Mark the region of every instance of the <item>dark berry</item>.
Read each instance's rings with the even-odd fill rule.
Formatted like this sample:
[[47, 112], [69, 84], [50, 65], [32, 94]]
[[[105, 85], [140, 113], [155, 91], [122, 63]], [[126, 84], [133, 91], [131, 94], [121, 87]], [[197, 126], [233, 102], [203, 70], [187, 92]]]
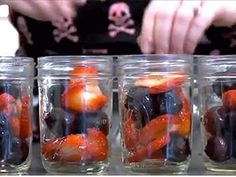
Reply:
[[171, 133], [170, 136], [171, 140], [170, 141], [166, 146], [166, 148], [164, 148], [165, 154], [166, 154], [166, 158], [170, 161], [176, 162], [180, 162], [185, 161], [190, 154], [191, 152], [189, 142], [189, 140], [185, 138], [181, 135], [176, 133]]
[[87, 133], [87, 128], [95, 128], [99, 129], [106, 135], [108, 134], [109, 130], [109, 126], [110, 126], [109, 122], [109, 118], [108, 117], [104, 112], [90, 113], [83, 112], [83, 113], [78, 114], [79, 123], [79, 127], [80, 133]]
[[87, 133], [87, 128], [97, 128], [104, 132], [107, 136], [109, 129], [109, 121], [108, 117], [105, 113], [101, 112], [93, 113], [84, 112], [80, 113], [77, 113], [66, 111], [60, 108], [54, 108], [45, 118], [46, 126], [47, 124], [48, 129], [58, 137], [62, 137], [71, 134], [83, 133]]
[[72, 113], [73, 112], [66, 111], [60, 108], [54, 108], [51, 112], [46, 115], [45, 119], [44, 119], [49, 130], [53, 133], [58, 137], [62, 137], [70, 134], [76, 132], [76, 114]]
[[0, 94], [7, 93], [11, 95], [15, 98], [18, 98], [20, 94], [20, 90], [14, 85], [9, 83], [3, 82], [5, 81], [0, 81]]
[[25, 141], [27, 140], [15, 138], [13, 139], [12, 140], [12, 147], [11, 151], [7, 160], [7, 163], [14, 164], [14, 165], [18, 165], [22, 163], [27, 159], [29, 152], [29, 147], [27, 142]]
[[224, 76], [228, 76], [235, 75], [235, 68], [233, 67], [229, 68], [228, 67], [227, 71], [218, 73], [219, 76], [223, 76], [226, 78], [220, 78], [216, 79], [212, 85], [213, 90], [219, 98], [220, 97], [221, 97], [223, 93], [229, 90], [236, 89], [236, 79], [234, 78], [228, 78]]
[[8, 118], [5, 114], [1, 113], [0, 114], [0, 160], [4, 160], [8, 159], [8, 157], [10, 153], [12, 146], [11, 142], [12, 138], [11, 131], [10, 133], [10, 128]]
[[127, 97], [125, 101], [125, 107], [129, 109], [134, 111], [135, 113], [136, 121], [141, 125], [137, 125], [138, 127], [143, 126], [150, 121], [158, 116], [165, 114], [175, 114], [179, 113], [183, 106], [181, 101], [175, 90], [171, 90], [165, 93], [153, 94], [150, 93], [148, 88], [144, 87], [134, 87], [129, 90]]
[[52, 103], [54, 107], [61, 107], [61, 96], [65, 89], [65, 86], [61, 84], [62, 85], [55, 85], [51, 86], [48, 90], [48, 98], [50, 103]]
[[221, 162], [228, 160], [230, 157], [230, 147], [227, 141], [224, 137], [219, 136], [215, 136], [208, 139], [207, 144], [205, 148], [205, 152], [210, 159], [214, 161]]
[[217, 106], [209, 109], [205, 114], [203, 119], [204, 125], [206, 129], [206, 131], [214, 135], [218, 134], [219, 135], [224, 133], [224, 131], [226, 124], [226, 120], [227, 114], [225, 112], [223, 107], [221, 106]]

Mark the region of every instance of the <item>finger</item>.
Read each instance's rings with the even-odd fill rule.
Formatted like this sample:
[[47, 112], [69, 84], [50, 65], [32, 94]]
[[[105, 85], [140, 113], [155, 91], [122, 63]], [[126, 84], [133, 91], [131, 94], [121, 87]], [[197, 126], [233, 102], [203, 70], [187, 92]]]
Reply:
[[162, 54], [164, 54], [169, 53], [170, 35], [172, 27], [173, 21], [176, 11], [177, 10], [179, 6], [181, 1], [159, 1], [159, 4], [157, 8], [157, 12], [155, 16], [154, 29], [154, 39], [155, 53]]
[[210, 26], [214, 19], [216, 14], [215, 13], [215, 9], [213, 8], [212, 7], [211, 3], [204, 1], [203, 0], [202, 5], [198, 13], [192, 22], [191, 22], [189, 30], [187, 33], [187, 35], [184, 44], [184, 50], [185, 52], [190, 54], [194, 53], [194, 51], [197, 45], [204, 33], [206, 29]]
[[154, 24], [156, 9], [158, 4], [157, 1], [151, 1], [145, 10], [143, 19], [141, 33], [139, 37], [139, 42], [142, 53], [147, 54], [153, 53], [154, 51], [154, 42], [153, 37], [154, 33], [153, 28], [154, 28]]
[[29, 17], [33, 18], [37, 20], [44, 20], [44, 17], [42, 17], [41, 13], [38, 8], [35, 9], [32, 4], [30, 0], [17, 0], [19, 1], [12, 0], [8, 0], [6, 4], [12, 9], [13, 9], [18, 12]]
[[[41, 18], [45, 21], [50, 21], [57, 20], [59, 18], [58, 11], [55, 11], [52, 5], [52, 3], [54, 0], [28, 0], [28, 2], [30, 2], [33, 8], [34, 11], [34, 9], [38, 11], [38, 12], [41, 16]], [[56, 0], [57, 1], [59, 0]]]
[[170, 53], [173, 53], [180, 54], [184, 52], [184, 43], [186, 35], [186, 34], [188, 31], [190, 24], [194, 17], [194, 8], [200, 6], [201, 1], [190, 1], [186, 0], [182, 2], [177, 11], [174, 19], [173, 26], [171, 33], [170, 49]]
[[53, 0], [51, 5], [52, 5], [55, 12], [56, 10], [58, 14], [61, 18], [65, 19], [69, 19], [75, 17], [76, 13], [74, 7], [73, 7], [74, 5], [71, 0], [70, 1], [66, 0]]
[[[73, 3], [77, 5], [81, 6], [85, 5], [88, 0], [72, 0]], [[93, 1], [94, 1], [95, 0], [93, 0]]]

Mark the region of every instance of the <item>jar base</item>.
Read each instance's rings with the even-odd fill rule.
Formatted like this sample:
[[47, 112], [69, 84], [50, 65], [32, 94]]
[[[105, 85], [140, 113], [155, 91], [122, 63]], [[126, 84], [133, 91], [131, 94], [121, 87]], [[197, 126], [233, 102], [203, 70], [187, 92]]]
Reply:
[[84, 163], [84, 164], [79, 163], [57, 162], [51, 162], [44, 160], [42, 162], [45, 169], [49, 174], [57, 174], [70, 173], [89, 174], [101, 174], [105, 173], [106, 174], [107, 169], [109, 165], [108, 163], [104, 162], [89, 163], [89, 164]]
[[0, 173], [9, 174], [27, 174], [27, 172], [30, 166], [30, 162], [24, 163], [20, 165], [12, 165], [0, 162]]
[[230, 173], [234, 172], [235, 174], [236, 170], [235, 164], [225, 164], [227, 163], [221, 164], [205, 163], [205, 166], [207, 170], [213, 172], [213, 173], [215, 172], [220, 173], [218, 172], [226, 173]]
[[187, 161], [179, 163], [167, 162], [156, 162], [148, 163], [148, 164], [144, 162], [140, 163], [132, 163], [128, 165], [126, 165], [126, 168], [130, 168], [130, 170], [136, 173], [141, 173], [148, 174], [146, 173], [153, 174], [183, 174], [187, 173], [187, 171], [189, 166], [189, 162], [185, 162]]

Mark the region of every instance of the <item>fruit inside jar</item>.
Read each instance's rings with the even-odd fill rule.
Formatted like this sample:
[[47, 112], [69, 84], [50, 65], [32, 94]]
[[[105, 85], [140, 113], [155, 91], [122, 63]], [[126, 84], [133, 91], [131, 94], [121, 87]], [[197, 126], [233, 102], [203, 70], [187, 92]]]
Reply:
[[78, 164], [98, 162], [107, 160], [109, 153], [108, 137], [110, 125], [110, 118], [106, 112], [106, 108], [108, 104], [108, 96], [104, 93], [99, 84], [98, 73], [96, 67], [90, 66], [78, 66], [69, 72], [70, 80], [63, 85], [59, 84], [52, 85], [48, 90], [48, 95], [49, 104], [53, 108], [44, 116], [43, 120], [44, 124], [49, 132], [49, 138], [45, 138], [41, 150], [42, 154], [45, 160], [49, 162], [58, 162], [66, 164]]
[[132, 87], [128, 88], [124, 95], [124, 99], [121, 103], [122, 121], [122, 127], [123, 147], [128, 155], [124, 160], [125, 163], [139, 163], [147, 161], [167, 161], [175, 163], [185, 162], [189, 157], [191, 153], [190, 147], [191, 121], [191, 105], [189, 97], [186, 96], [184, 85], [187, 81], [185, 77], [171, 77], [155, 76], [154, 74], [139, 78]]

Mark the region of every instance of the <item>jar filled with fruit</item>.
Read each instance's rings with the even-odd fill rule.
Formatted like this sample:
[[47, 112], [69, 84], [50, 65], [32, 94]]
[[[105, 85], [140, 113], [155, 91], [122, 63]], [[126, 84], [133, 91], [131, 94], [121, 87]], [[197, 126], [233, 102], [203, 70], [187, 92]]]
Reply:
[[191, 94], [192, 76], [191, 78], [192, 68], [192, 57], [185, 55], [138, 55], [134, 56], [126, 56], [120, 57], [118, 61], [119, 65], [119, 100], [121, 119], [121, 132], [122, 160], [125, 165], [135, 171], [155, 173], [181, 173], [186, 171], [189, 165], [191, 150], [191, 131], [192, 117]]
[[32, 128], [31, 124], [32, 116], [32, 90], [34, 78], [34, 63], [32, 58], [20, 57], [0, 57], [0, 172], [4, 172], [9, 173], [25, 172], [29, 169], [31, 162], [32, 154], [31, 156], [32, 144]]
[[202, 144], [202, 155], [205, 165], [208, 170], [215, 171], [236, 171], [236, 56], [225, 56], [198, 56], [199, 66], [199, 89], [200, 105], [199, 103], [201, 120]]
[[55, 57], [43, 57], [38, 59], [38, 73], [39, 95], [40, 115], [41, 153], [43, 165], [49, 173], [82, 173], [89, 174], [105, 172], [109, 164], [109, 130], [111, 126], [112, 106], [112, 58], [101, 56], [59, 56]]

